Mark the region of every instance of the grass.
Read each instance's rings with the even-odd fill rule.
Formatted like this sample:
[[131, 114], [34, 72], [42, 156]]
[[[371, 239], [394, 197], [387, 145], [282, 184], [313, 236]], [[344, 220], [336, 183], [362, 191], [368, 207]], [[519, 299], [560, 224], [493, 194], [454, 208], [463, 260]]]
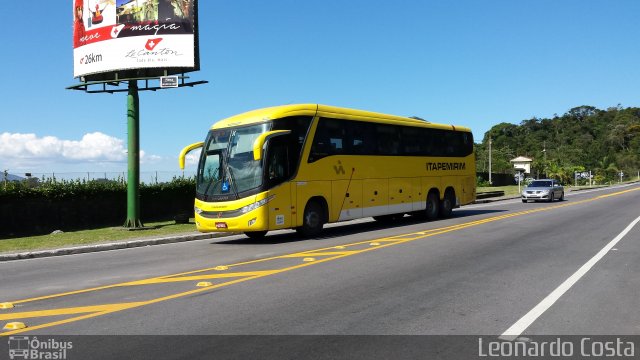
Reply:
[[112, 227], [89, 230], [85, 230], [46, 235], [4, 239], [0, 239], [0, 253], [52, 249], [72, 246], [93, 244], [123, 240], [159, 237], [164, 236], [183, 233], [188, 233], [196, 231], [195, 223], [192, 218], [188, 224], [177, 224], [173, 221], [146, 223], [145, 226], [152, 228], [145, 230], [129, 231], [120, 227]]
[[503, 186], [483, 187], [477, 187], [477, 193], [489, 192], [496, 191], [504, 191], [505, 196], [515, 196], [519, 194], [517, 185], [511, 185], [507, 186]]

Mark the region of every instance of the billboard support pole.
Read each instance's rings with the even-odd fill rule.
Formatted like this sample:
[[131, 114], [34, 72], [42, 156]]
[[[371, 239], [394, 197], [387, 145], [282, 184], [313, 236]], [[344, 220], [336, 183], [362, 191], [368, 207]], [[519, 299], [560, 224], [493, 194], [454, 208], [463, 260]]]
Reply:
[[133, 229], [144, 228], [140, 216], [140, 207], [139, 184], [140, 171], [139, 162], [140, 158], [139, 135], [139, 100], [137, 80], [130, 80], [128, 85], [127, 108], [128, 136], [128, 169], [127, 192], [127, 218], [124, 225], [125, 228]]

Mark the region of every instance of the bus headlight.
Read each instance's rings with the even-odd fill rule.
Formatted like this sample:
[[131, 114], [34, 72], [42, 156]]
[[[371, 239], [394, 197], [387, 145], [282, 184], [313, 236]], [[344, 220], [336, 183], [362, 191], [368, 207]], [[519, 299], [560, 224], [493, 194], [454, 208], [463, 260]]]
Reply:
[[258, 208], [265, 205], [275, 197], [275, 195], [273, 195], [266, 198], [249, 205], [245, 206], [244, 207], [240, 209], [241, 214], [245, 214]]
[[194, 211], [196, 214], [200, 214], [204, 211], [196, 206], [194, 206]]

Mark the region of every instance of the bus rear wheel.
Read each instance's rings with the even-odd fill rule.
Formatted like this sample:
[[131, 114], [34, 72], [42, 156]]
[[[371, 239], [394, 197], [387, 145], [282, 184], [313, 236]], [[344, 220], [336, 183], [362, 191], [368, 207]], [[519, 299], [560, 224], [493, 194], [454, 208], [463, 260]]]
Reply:
[[452, 191], [447, 191], [443, 199], [440, 203], [440, 216], [443, 218], [448, 218], [451, 216], [454, 202], [455, 201], [455, 197]]
[[314, 237], [320, 234], [323, 228], [324, 222], [324, 214], [323, 207], [316, 201], [312, 201], [307, 204], [304, 211], [303, 218], [303, 225], [295, 229], [297, 232], [304, 237]]
[[246, 231], [248, 232], [244, 232], [246, 236], [250, 238], [251, 239], [260, 239], [264, 238], [267, 233], [267, 231]]
[[434, 192], [432, 192], [428, 194], [426, 204], [426, 208], [425, 212], [427, 220], [433, 220], [437, 219], [439, 211], [439, 202], [438, 195]]

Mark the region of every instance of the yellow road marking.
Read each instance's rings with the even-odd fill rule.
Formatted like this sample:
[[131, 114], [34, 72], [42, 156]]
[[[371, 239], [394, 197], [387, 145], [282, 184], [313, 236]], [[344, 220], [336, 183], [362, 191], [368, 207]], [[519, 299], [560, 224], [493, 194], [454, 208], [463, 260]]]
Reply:
[[356, 251], [352, 251], [330, 252], [323, 252], [313, 251], [309, 251], [307, 252], [290, 254], [286, 255], [280, 256], [280, 258], [286, 258], [305, 257], [312, 256], [310, 255], [317, 256], [331, 256], [348, 254], [352, 254], [358, 252]]
[[[142, 302], [104, 305], [97, 306], [110, 306], [85, 315], [39, 325], [27, 328], [0, 333], [0, 337], [77, 321], [106, 314], [178, 298], [238, 283], [293, 270], [334, 260], [349, 256], [392, 246], [450, 232], [504, 219], [581, 204], [630, 192], [640, 190], [640, 187], [569, 203], [496, 216], [471, 222], [417, 232], [378, 239], [373, 241], [388, 241], [383, 245], [367, 248], [357, 251], [351, 251], [339, 252], [334, 256], [281, 269], [249, 273], [244, 273], [256, 275], [247, 275], [238, 279], [207, 287], [174, 294]], [[142, 280], [110, 285], [29, 299], [12, 302], [21, 303], [111, 288], [125, 286], [130, 283], [148, 284], [155, 280], [166, 280], [188, 278], [181, 275], [184, 275], [214, 270], [215, 268], [203, 269]], [[325, 248], [255, 260], [229, 265], [229, 267], [262, 262], [300, 254], [311, 255], [308, 253], [334, 249], [334, 246]], [[58, 314], [66, 309], [42, 310], [41, 313]], [[347, 247], [370, 243], [370, 240], [343, 245]], [[89, 307], [69, 308], [65, 311], [72, 311], [76, 308], [77, 313], [83, 313], [77, 309], [93, 308]], [[8, 316], [20, 314], [28, 314], [37, 312], [26, 312], [5, 314]], [[225, 274], [209, 275], [216, 276]]]
[[[390, 237], [373, 240], [379, 242], [381, 241], [397, 243], [416, 240], [424, 237], [429, 234], [440, 234], [445, 231], [464, 228], [502, 219], [509, 217], [520, 216], [526, 214], [550, 210], [562, 207], [578, 205], [587, 202], [594, 201], [600, 197], [573, 202], [566, 204], [534, 209], [520, 212], [503, 215], [461, 224], [452, 225], [440, 228], [425, 230], [413, 233], [397, 235]], [[60, 297], [115, 288], [125, 286], [130, 286], [127, 284], [139, 282], [151, 283], [155, 280], [216, 270], [218, 266], [214, 267], [161, 276], [148, 279], [114, 284], [43, 296], [14, 301], [13, 304], [18, 304]], [[228, 265], [228, 268], [268, 261], [298, 254], [293, 252], [293, 254], [283, 255], [259, 259]], [[364, 241], [342, 245], [346, 247], [368, 244], [371, 240]], [[615, 193], [608, 195], [620, 194], [632, 191], [640, 190], [640, 188], [636, 188]], [[331, 250], [335, 247], [328, 247], [308, 251], [318, 251]], [[408, 236], [414, 236], [409, 239]]]
[[43, 317], [65, 315], [70, 315], [84, 313], [90, 313], [108, 311], [115, 311], [122, 310], [142, 305], [145, 302], [134, 302], [130, 303], [123, 303], [99, 305], [79, 307], [32, 311], [26, 312], [18, 312], [14, 313], [0, 314], [0, 320], [26, 319], [27, 318]]
[[227, 278], [242, 277], [250, 277], [260, 275], [269, 275], [275, 272], [273, 269], [268, 271], [242, 272], [232, 273], [212, 274], [208, 275], [192, 276], [173, 277], [167, 278], [157, 278], [135, 281], [129, 282], [124, 284], [123, 286], [134, 286], [177, 282], [191, 281], [213, 279]]

